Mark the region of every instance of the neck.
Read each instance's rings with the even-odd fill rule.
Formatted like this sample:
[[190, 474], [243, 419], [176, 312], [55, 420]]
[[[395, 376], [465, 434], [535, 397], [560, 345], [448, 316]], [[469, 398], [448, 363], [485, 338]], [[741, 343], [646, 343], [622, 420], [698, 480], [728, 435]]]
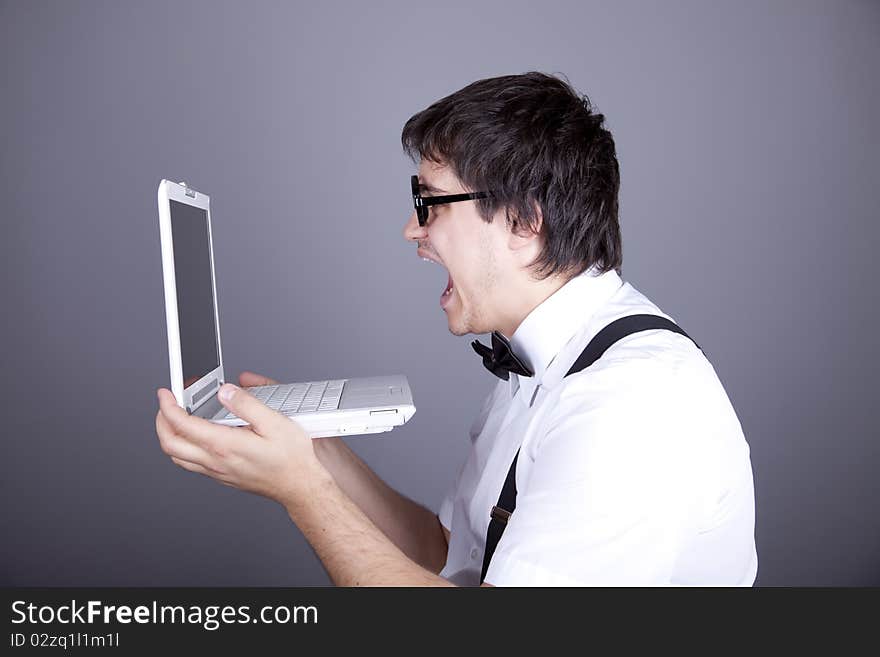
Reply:
[[571, 278], [554, 275], [542, 281], [526, 280], [515, 290], [509, 293], [510, 304], [501, 311], [501, 316], [497, 328], [506, 338], [510, 339], [520, 325], [531, 312], [563, 286]]

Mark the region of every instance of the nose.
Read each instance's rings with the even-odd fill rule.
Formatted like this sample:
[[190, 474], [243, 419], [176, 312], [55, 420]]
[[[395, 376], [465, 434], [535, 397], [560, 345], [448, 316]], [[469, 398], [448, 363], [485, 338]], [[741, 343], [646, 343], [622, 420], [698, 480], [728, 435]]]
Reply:
[[417, 216], [415, 211], [413, 211], [405, 225], [403, 231], [403, 238], [409, 241], [425, 240], [427, 236], [427, 228], [419, 225]]

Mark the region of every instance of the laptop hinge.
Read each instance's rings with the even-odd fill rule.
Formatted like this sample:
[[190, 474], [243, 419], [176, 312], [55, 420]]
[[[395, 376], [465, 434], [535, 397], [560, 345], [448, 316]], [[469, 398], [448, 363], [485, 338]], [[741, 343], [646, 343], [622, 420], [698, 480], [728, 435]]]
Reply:
[[201, 389], [192, 395], [192, 403], [193, 409], [198, 408], [201, 404], [199, 403], [207, 397], [219, 387], [219, 380], [215, 379]]

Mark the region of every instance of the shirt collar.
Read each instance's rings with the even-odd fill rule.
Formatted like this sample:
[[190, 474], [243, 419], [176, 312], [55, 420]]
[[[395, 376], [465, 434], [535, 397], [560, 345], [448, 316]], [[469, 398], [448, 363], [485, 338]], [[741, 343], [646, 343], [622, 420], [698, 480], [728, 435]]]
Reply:
[[573, 336], [620, 287], [624, 283], [614, 269], [600, 275], [594, 266], [579, 275], [572, 278], [529, 313], [511, 337], [511, 348], [534, 372], [533, 376], [526, 378], [510, 372], [509, 378], [511, 398], [515, 395], [518, 388], [522, 388], [524, 403], [530, 407], [536, 389], [540, 384], [548, 366]]

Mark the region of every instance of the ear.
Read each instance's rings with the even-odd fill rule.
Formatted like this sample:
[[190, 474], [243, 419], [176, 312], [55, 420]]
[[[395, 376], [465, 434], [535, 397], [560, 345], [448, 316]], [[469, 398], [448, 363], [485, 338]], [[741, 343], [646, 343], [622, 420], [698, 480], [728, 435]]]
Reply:
[[510, 230], [508, 236], [508, 247], [511, 251], [516, 252], [531, 248], [538, 249], [540, 245], [541, 231], [543, 224], [543, 217], [541, 209], [537, 202], [533, 203], [536, 220], [534, 227], [524, 226], [520, 227], [515, 230]]

